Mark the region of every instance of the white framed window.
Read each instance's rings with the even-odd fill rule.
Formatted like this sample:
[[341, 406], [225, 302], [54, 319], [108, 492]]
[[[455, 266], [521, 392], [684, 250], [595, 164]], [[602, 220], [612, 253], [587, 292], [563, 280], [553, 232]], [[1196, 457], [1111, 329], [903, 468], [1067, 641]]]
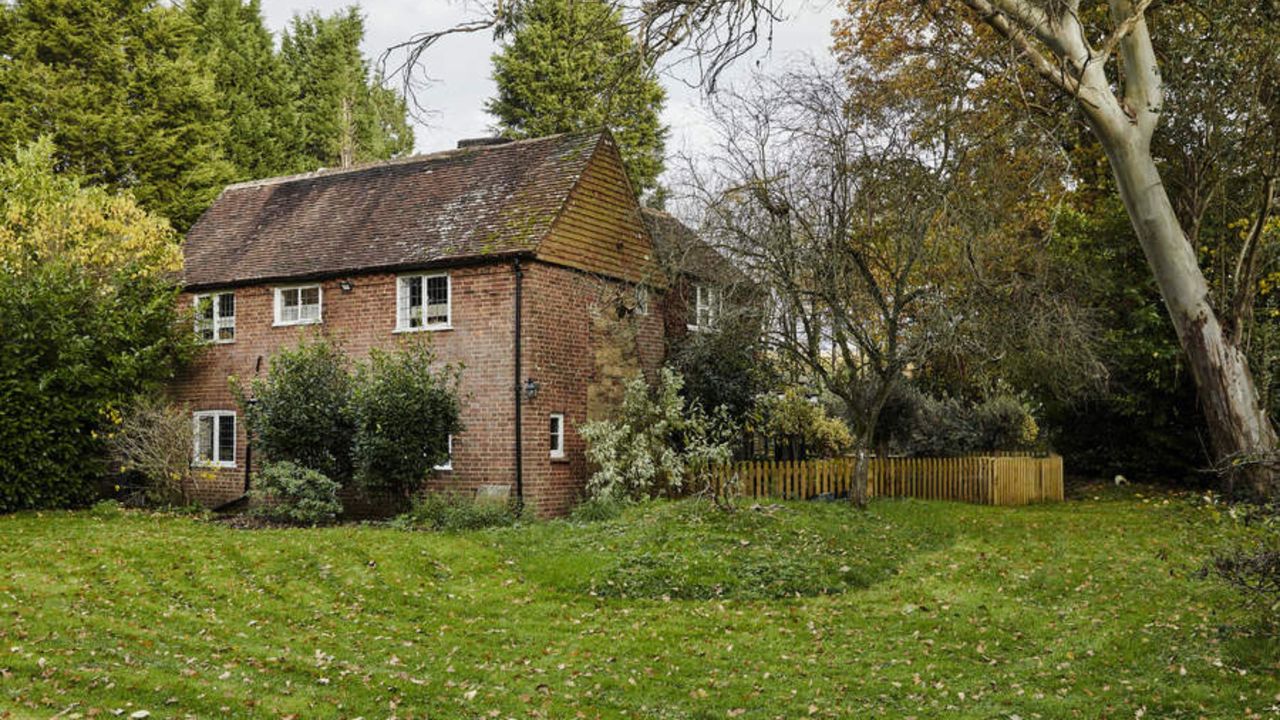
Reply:
[[447, 437], [448, 449], [448, 457], [444, 462], [438, 465], [434, 466], [434, 470], [439, 471], [451, 471], [453, 468], [453, 435], [451, 434]]
[[451, 328], [451, 279], [447, 273], [399, 276], [397, 280], [397, 314], [396, 331], [401, 332], [427, 330], [439, 330]]
[[236, 413], [232, 411], [198, 411], [193, 414], [193, 465], [234, 468], [236, 464]]
[[549, 428], [550, 432], [550, 458], [565, 458], [564, 429], [564, 415], [560, 413], [554, 413], [549, 416], [550, 418]]
[[635, 286], [635, 311], [637, 315], [644, 316], [648, 316], [650, 311], [649, 298], [649, 290], [647, 286], [641, 284]]
[[692, 321], [688, 324], [688, 328], [695, 331], [702, 330], [709, 330], [714, 327], [720, 311], [720, 294], [717, 288], [702, 284], [694, 285], [694, 297]]
[[220, 344], [235, 342], [235, 294], [230, 292], [197, 295], [193, 298], [195, 310], [195, 332], [200, 340]]
[[318, 284], [287, 287], [276, 287], [275, 292], [275, 326], [318, 323], [322, 321], [322, 289]]

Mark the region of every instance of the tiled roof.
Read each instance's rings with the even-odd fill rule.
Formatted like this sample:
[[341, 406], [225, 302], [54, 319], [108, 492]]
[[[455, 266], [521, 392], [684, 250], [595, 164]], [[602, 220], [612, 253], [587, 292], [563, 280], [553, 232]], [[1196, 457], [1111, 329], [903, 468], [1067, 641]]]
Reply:
[[185, 283], [189, 288], [417, 266], [535, 250], [551, 227], [602, 138], [602, 132], [593, 131], [454, 150], [353, 168], [249, 182], [228, 187], [189, 232], [185, 242]]
[[677, 218], [665, 212], [644, 207], [642, 215], [662, 267], [669, 273], [678, 273], [711, 282], [737, 282], [742, 280], [741, 273], [723, 255]]

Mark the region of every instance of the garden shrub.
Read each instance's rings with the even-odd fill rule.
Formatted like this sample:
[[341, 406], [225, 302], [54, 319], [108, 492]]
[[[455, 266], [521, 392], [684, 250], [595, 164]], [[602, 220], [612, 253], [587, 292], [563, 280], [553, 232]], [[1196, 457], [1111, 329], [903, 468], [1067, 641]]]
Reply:
[[980, 434], [979, 449], [1004, 450], [1019, 450], [1031, 448], [1039, 437], [1039, 428], [1033, 415], [1022, 401], [1010, 395], [999, 395], [989, 399], [975, 407], [976, 420]]
[[996, 395], [979, 403], [974, 403], [951, 397], [934, 398], [909, 385], [900, 384], [887, 401], [877, 424], [877, 441], [881, 450], [891, 453], [930, 457], [944, 457], [986, 452], [1027, 450], [1033, 448], [1039, 439], [1039, 427], [1032, 412], [1025, 402], [1011, 395]]
[[462, 431], [458, 393], [459, 371], [451, 365], [435, 370], [435, 355], [423, 344], [411, 344], [392, 352], [373, 350], [368, 364], [360, 366], [352, 395], [352, 416], [355, 427], [352, 449], [357, 477], [364, 488], [406, 493], [417, 489], [433, 467], [449, 458], [449, 435]]
[[352, 381], [347, 358], [339, 348], [322, 336], [302, 340], [296, 347], [282, 349], [272, 357], [267, 375], [253, 380], [250, 386], [251, 400], [244, 396], [242, 388], [236, 387], [239, 402], [255, 447], [266, 462], [287, 462], [316, 471], [341, 483], [350, 479], [352, 472], [351, 448], [354, 431], [351, 407]]
[[184, 408], [169, 402], [159, 393], [143, 396], [127, 411], [109, 439], [113, 463], [120, 472], [131, 472], [143, 478], [146, 500], [153, 505], [190, 505], [201, 482], [213, 476], [210, 469], [192, 467], [192, 422], [190, 413]]
[[447, 531], [461, 531], [514, 525], [518, 517], [511, 503], [504, 499], [477, 498], [466, 494], [451, 492], [425, 492], [414, 497], [411, 509], [394, 520], [392, 524], [403, 529]]
[[829, 415], [824, 406], [809, 399], [796, 388], [788, 388], [780, 395], [765, 396], [759, 400], [755, 411], [762, 420], [760, 429], [772, 438], [795, 438], [802, 442], [808, 455], [814, 457], [833, 457], [845, 454], [852, 448], [854, 442], [852, 433], [845, 422]]
[[54, 173], [54, 147], [46, 140], [21, 149], [13, 159], [0, 163], [0, 325], [5, 335], [0, 347], [0, 396], [5, 399], [0, 418], [0, 513], [26, 508], [64, 507], [89, 503], [107, 466], [107, 439], [134, 397], [168, 381], [194, 346], [194, 336], [178, 312], [176, 274], [182, 266], [178, 238], [165, 220], [148, 214], [127, 195], [109, 193], [101, 188], [83, 188], [68, 176]]
[[256, 516], [279, 522], [302, 525], [314, 525], [332, 523], [342, 511], [342, 505], [338, 497], [339, 483], [314, 470], [286, 461], [267, 463], [256, 476], [251, 496], [255, 503], [251, 511]]
[[587, 446], [586, 455], [595, 470], [587, 482], [588, 496], [625, 501], [634, 500], [684, 488], [687, 483], [704, 477], [709, 469], [731, 459], [731, 426], [723, 412], [708, 415], [697, 405], [687, 406], [681, 392], [684, 379], [675, 371], [663, 367], [655, 387], [650, 388], [643, 377], [637, 377], [627, 384], [622, 402], [614, 419], [590, 422], [579, 428]]

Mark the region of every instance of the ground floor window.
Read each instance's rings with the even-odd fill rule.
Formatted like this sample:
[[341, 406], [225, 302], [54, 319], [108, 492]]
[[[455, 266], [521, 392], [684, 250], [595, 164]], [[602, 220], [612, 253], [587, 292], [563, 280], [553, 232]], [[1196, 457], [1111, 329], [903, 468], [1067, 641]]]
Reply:
[[550, 457], [555, 458], [561, 458], [565, 457], [564, 444], [564, 414], [550, 414]]
[[194, 438], [194, 447], [193, 458], [196, 465], [220, 467], [235, 467], [236, 439], [236, 414], [232, 411], [201, 411], [193, 414]]
[[448, 446], [448, 457], [444, 462], [433, 467], [438, 471], [449, 471], [453, 469], [453, 435], [451, 434], [447, 438]]

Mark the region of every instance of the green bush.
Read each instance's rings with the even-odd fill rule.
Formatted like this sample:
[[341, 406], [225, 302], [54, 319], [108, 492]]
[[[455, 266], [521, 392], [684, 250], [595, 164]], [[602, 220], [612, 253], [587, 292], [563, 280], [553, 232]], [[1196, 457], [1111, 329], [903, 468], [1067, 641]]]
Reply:
[[53, 172], [53, 146], [44, 141], [19, 152], [15, 159], [0, 164], [0, 330], [0, 399], [0, 513], [27, 508], [63, 507], [88, 503], [107, 467], [107, 441], [133, 397], [167, 382], [195, 345], [191, 327], [180, 320], [174, 276], [182, 264], [176, 236], [165, 220], [147, 214], [128, 196], [80, 187], [75, 181]]
[[1024, 401], [1009, 395], [997, 395], [976, 404], [956, 398], [934, 398], [909, 385], [900, 385], [886, 404], [877, 425], [877, 436], [880, 449], [892, 453], [930, 457], [945, 457], [984, 452], [1025, 450], [1034, 447], [1039, 439], [1039, 429], [1033, 414]]
[[448, 436], [461, 431], [458, 392], [459, 371], [451, 366], [434, 370], [435, 357], [424, 344], [412, 344], [393, 352], [372, 351], [369, 363], [359, 368], [352, 400], [352, 414], [355, 425], [353, 452], [357, 477], [363, 486], [370, 489], [410, 492], [417, 489], [433, 467], [449, 458]]
[[302, 340], [296, 347], [283, 349], [273, 356], [266, 377], [254, 379], [250, 386], [252, 402], [237, 388], [241, 407], [255, 446], [266, 462], [287, 462], [316, 471], [343, 484], [352, 476], [351, 448], [354, 431], [351, 409], [352, 383], [348, 360], [340, 349], [323, 337]]
[[1016, 398], [1008, 395], [1000, 395], [986, 400], [975, 408], [976, 421], [981, 435], [980, 444], [982, 449], [1005, 450], [1020, 450], [1032, 447], [1039, 436], [1039, 428], [1033, 415], [1024, 403]]
[[517, 519], [517, 515], [509, 501], [496, 499], [479, 499], [461, 493], [445, 492], [429, 492], [420, 494], [414, 498], [410, 511], [397, 517], [393, 522], [394, 526], [404, 529], [419, 530], [454, 531], [476, 530], [491, 527], [503, 527], [513, 525]]
[[803, 443], [806, 453], [813, 457], [834, 457], [847, 453], [853, 446], [853, 436], [846, 423], [839, 419], [830, 416], [821, 404], [811, 401], [796, 388], [789, 388], [780, 395], [766, 395], [757, 401], [755, 412], [762, 420], [758, 428], [773, 439], [794, 438]]
[[314, 525], [332, 523], [342, 511], [342, 505], [337, 495], [340, 485], [317, 471], [286, 461], [266, 464], [257, 475], [251, 495], [255, 503], [251, 512], [256, 516], [279, 522], [303, 525]]

